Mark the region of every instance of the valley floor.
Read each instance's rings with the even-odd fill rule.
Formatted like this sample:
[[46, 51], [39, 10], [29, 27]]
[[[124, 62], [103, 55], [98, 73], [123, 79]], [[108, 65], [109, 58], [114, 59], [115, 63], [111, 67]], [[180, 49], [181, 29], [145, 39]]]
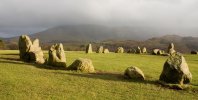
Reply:
[[[45, 65], [41, 65], [23, 62], [19, 60], [18, 51], [6, 50], [0, 50], [0, 99], [2, 100], [7, 99], [26, 99], [24, 100], [35, 99], [63, 99], [63, 100], [67, 99], [82, 100], [80, 99], [89, 100], [96, 99], [103, 100], [107, 99], [116, 100], [114, 99], [120, 100], [135, 99], [142, 100], [140, 99], [153, 100], [169, 99], [186, 100], [198, 100], [198, 55], [184, 55], [186, 59], [193, 77], [191, 84], [191, 88], [184, 90], [175, 90], [166, 88], [160, 85], [156, 81], [158, 80], [163, 67], [164, 62], [166, 61], [167, 57], [161, 56], [146, 55], [130, 54], [118, 54], [114, 53], [104, 54], [86, 54], [80, 51], [74, 51], [66, 52], [67, 65], [69, 65], [76, 59], [80, 57], [83, 58], [88, 58], [92, 60], [96, 70], [97, 70], [97, 73], [89, 74], [72, 71], [60, 70], [50, 68]], [[144, 73], [146, 77], [146, 81], [128, 80], [123, 77], [123, 73], [126, 68], [131, 66], [136, 66], [140, 68]], [[46, 59], [48, 55], [46, 50], [45, 55]]]

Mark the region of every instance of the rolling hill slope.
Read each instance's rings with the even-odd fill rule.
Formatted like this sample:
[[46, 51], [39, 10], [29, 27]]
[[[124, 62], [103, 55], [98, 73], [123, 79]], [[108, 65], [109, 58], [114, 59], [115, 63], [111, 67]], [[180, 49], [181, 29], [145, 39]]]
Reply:
[[[96, 25], [66, 25], [64, 26], [60, 26], [48, 29], [44, 31], [37, 33], [29, 35], [32, 39], [37, 38], [39, 39], [42, 45], [43, 49], [48, 49], [50, 45], [54, 44], [55, 43], [63, 43], [67, 51], [68, 50], [83, 50], [83, 49], [87, 43], [92, 42], [95, 46], [103, 45], [107, 47], [111, 50], [113, 50], [119, 46], [123, 46], [127, 49], [133, 48], [138, 46], [143, 47], [147, 47], [149, 51], [155, 48], [158, 48], [166, 50], [167, 49], [167, 45], [172, 42], [176, 45], [176, 49], [181, 52], [189, 52], [192, 50], [198, 50], [198, 37], [183, 37], [176, 35], [167, 35], [159, 37], [157, 34], [157, 31], [153, 32], [149, 31], [152, 29], [141, 28], [135, 27], [137, 28], [125, 27], [112, 27]], [[8, 49], [17, 49], [18, 37], [12, 37], [14, 38], [4, 39], [5, 44], [6, 44]]]
[[110, 39], [123, 40], [129, 39], [136, 40], [144, 40], [149, 38], [153, 36], [157, 36], [157, 34], [152, 34], [155, 32], [149, 32], [149, 29], [144, 29], [136, 27], [137, 28], [127, 27], [112, 27], [96, 25], [67, 25], [65, 26], [60, 26], [48, 29], [44, 31], [31, 35], [31, 37], [33, 37], [38, 38], [44, 42], [57, 41], [94, 41], [98, 41]]

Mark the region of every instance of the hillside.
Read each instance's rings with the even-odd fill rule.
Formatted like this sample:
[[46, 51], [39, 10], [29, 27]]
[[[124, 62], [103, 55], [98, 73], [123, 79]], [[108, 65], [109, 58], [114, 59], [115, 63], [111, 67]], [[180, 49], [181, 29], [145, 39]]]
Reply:
[[184, 53], [188, 53], [192, 50], [198, 50], [198, 38], [196, 37], [183, 37], [175, 35], [167, 35], [165, 36], [152, 38], [144, 41], [137, 41], [129, 40], [119, 41], [115, 40], [103, 41], [102, 43], [106, 45], [108, 47], [113, 47], [113, 49], [115, 49], [120, 46], [122, 46], [127, 49], [134, 48], [136, 48], [138, 46], [142, 47], [146, 47], [148, 50], [149, 51], [150, 51], [156, 48], [162, 49], [166, 51], [169, 44], [170, 43], [174, 43], [175, 45], [175, 49], [180, 52]]
[[157, 36], [157, 34], [152, 34], [155, 32], [151, 32], [150, 29], [141, 28], [137, 27], [114, 27], [95, 25], [66, 25], [64, 26], [60, 26], [48, 29], [44, 31], [31, 35], [31, 37], [40, 38], [43, 42], [60, 41], [98, 41], [110, 39], [123, 40], [129, 39], [136, 40], [144, 40], [149, 38], [152, 36]]
[[[188, 53], [192, 50], [197, 50], [198, 48], [198, 38], [196, 37], [183, 37], [176, 35], [168, 35], [159, 37], [156, 30], [152, 32], [150, 31], [151, 29], [136, 27], [130, 28], [132, 27], [114, 27], [95, 25], [63, 25], [65, 26], [60, 26], [48, 29], [44, 31], [30, 35], [32, 39], [36, 38], [40, 39], [41, 44], [43, 49], [48, 49], [50, 45], [54, 44], [55, 43], [63, 43], [66, 50], [84, 50], [86, 44], [91, 42], [91, 43], [95, 45], [92, 47], [96, 48], [100, 45], [104, 45], [105, 46], [111, 50], [115, 50], [118, 46], [122, 46], [128, 49], [138, 47], [136, 46], [147, 47], [149, 51], [155, 48], [158, 48], [166, 50], [167, 49], [167, 45], [171, 42], [175, 43], [176, 47], [180, 52], [184, 52]], [[17, 49], [18, 37], [14, 37], [12, 38], [4, 39], [7, 48], [10, 49]]]

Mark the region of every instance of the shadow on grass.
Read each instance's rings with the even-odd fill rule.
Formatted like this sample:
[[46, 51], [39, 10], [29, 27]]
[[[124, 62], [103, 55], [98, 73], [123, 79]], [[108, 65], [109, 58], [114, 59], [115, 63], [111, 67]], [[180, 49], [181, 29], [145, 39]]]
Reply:
[[16, 53], [12, 54], [0, 54], [3, 55], [15, 55], [13, 56], [20, 55], [18, 53], [14, 54]]
[[88, 73], [90, 74], [86, 73], [67, 73], [59, 72], [55, 72], [53, 73], [60, 74], [66, 74], [71, 76], [75, 76], [80, 78], [81, 77], [87, 78], [98, 79], [106, 80], [111, 81], [115, 81], [128, 82], [141, 83], [146, 84], [150, 84], [157, 85], [157, 81], [145, 80], [129, 79], [122, 74], [122, 73], [106, 72], [97, 71], [96, 73]]
[[0, 59], [3, 59], [1, 60], [0, 61], [0, 63], [6, 63], [18, 65], [29, 65], [33, 66], [37, 68], [43, 69], [56, 70], [65, 70], [65, 68], [61, 68], [49, 66], [45, 64], [39, 64], [31, 62], [24, 62], [18, 58], [10, 58], [0, 57]]
[[12, 60], [9, 62], [14, 61], [22, 61], [17, 57], [10, 58], [4, 57], [0, 57], [0, 59], [7, 60]]
[[198, 84], [192, 84], [190, 85], [197, 86], [198, 86]]
[[[95, 73], [88, 73], [90, 74], [82, 73], [67, 73], [55, 72], [53, 73], [60, 74], [67, 74], [72, 76], [81, 77], [89, 78], [98, 79], [106, 80], [115, 81], [129, 82], [133, 82], [147, 84], [155, 84], [156, 86], [157, 82], [156, 81], [144, 80], [145, 81], [139, 80], [129, 79], [125, 77], [124, 76], [122, 73], [108, 72], [98, 71]], [[29, 65], [33, 66], [37, 68], [43, 69], [54, 70], [67, 70], [64, 68], [60, 68], [49, 66], [45, 64], [41, 64], [31, 63], [31, 62], [29, 63], [21, 61], [18, 57], [14, 58], [0, 57], [1, 60], [0, 61], [0, 63], [8, 63], [18, 65]]]

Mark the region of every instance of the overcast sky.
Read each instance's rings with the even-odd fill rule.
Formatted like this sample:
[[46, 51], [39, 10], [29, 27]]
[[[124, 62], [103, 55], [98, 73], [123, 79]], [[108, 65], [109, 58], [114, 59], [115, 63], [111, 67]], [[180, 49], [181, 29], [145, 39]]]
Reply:
[[7, 37], [20, 34], [27, 33], [32, 33], [44, 30], [48, 28], [61, 25], [78, 24], [98, 24], [103, 25], [118, 26], [145, 27], [150, 27], [158, 29], [165, 29], [169, 30], [167, 34], [174, 34], [198, 36], [198, 0], [0, 0], [0, 37]]

